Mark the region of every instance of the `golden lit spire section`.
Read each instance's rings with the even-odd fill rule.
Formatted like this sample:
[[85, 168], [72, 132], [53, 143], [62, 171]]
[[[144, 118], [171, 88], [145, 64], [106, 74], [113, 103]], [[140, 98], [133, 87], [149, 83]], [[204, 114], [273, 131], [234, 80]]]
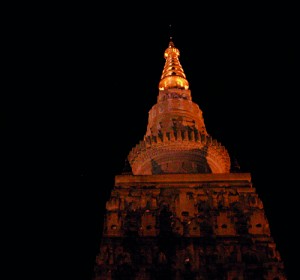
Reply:
[[179, 59], [180, 53], [179, 51], [174, 45], [171, 38], [168, 48], [167, 48], [164, 53], [164, 57], [166, 61], [161, 78], [161, 80], [159, 84], [159, 90], [164, 90], [172, 88], [182, 89], [186, 89], [185, 90], [189, 89], [189, 84], [184, 73], [181, 65]]

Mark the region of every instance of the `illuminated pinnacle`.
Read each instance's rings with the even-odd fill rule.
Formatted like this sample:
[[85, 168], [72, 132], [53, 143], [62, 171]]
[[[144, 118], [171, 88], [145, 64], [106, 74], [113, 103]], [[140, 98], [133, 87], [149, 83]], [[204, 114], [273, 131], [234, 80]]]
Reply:
[[164, 53], [164, 57], [166, 60], [165, 64], [159, 85], [159, 90], [164, 90], [172, 88], [183, 89], [187, 90], [188, 88], [189, 90], [189, 84], [187, 80], [184, 72], [179, 60], [180, 53], [178, 49], [175, 46], [172, 40], [172, 36], [170, 36], [170, 40], [168, 48], [166, 49]]

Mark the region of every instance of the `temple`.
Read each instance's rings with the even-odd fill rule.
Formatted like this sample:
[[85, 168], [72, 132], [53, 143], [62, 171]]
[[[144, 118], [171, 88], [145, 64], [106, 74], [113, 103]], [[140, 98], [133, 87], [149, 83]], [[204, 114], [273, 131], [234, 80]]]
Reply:
[[179, 60], [180, 52], [171, 39], [164, 53], [165, 63], [158, 86], [157, 102], [149, 111], [148, 122], [144, 138], [132, 148], [127, 157], [124, 172], [115, 176], [115, 183], [108, 202], [107, 201], [100, 247], [95, 263], [93, 280], [128, 279], [154, 280], [159, 279], [203, 279], [254, 280], [258, 279], [279, 280], [287, 279], [284, 272], [284, 266], [271, 234], [269, 225], [262, 202], [252, 184], [250, 173], [242, 173], [237, 165], [233, 164], [227, 149], [207, 132], [201, 109], [193, 101], [188, 81]]

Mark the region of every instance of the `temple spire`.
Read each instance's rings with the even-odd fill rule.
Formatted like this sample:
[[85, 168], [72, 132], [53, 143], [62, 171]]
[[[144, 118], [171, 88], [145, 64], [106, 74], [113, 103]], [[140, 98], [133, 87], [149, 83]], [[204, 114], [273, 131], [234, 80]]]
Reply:
[[164, 90], [172, 88], [183, 89], [187, 90], [188, 88], [189, 90], [189, 84], [187, 80], [184, 72], [179, 60], [180, 53], [179, 51], [175, 46], [173, 42], [173, 38], [170, 33], [170, 39], [168, 47], [165, 51], [164, 53], [164, 57], [166, 60], [159, 84], [159, 90]]

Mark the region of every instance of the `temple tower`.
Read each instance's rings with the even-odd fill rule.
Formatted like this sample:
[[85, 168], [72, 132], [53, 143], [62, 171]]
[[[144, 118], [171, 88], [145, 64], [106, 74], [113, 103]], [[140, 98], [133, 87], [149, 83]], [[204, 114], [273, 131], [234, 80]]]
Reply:
[[143, 139], [130, 151], [126, 160], [126, 170], [115, 177], [115, 184], [107, 204], [100, 249], [95, 261], [94, 280], [125, 279], [198, 279], [226, 279], [230, 280], [285, 279], [284, 266], [271, 234], [268, 221], [264, 211], [263, 204], [252, 185], [251, 173], [241, 173], [231, 161], [227, 149], [207, 132], [201, 110], [198, 105], [193, 102], [188, 81], [179, 60], [180, 53], [171, 39], [164, 53], [165, 63], [159, 83], [157, 102], [149, 111], [147, 130]]

